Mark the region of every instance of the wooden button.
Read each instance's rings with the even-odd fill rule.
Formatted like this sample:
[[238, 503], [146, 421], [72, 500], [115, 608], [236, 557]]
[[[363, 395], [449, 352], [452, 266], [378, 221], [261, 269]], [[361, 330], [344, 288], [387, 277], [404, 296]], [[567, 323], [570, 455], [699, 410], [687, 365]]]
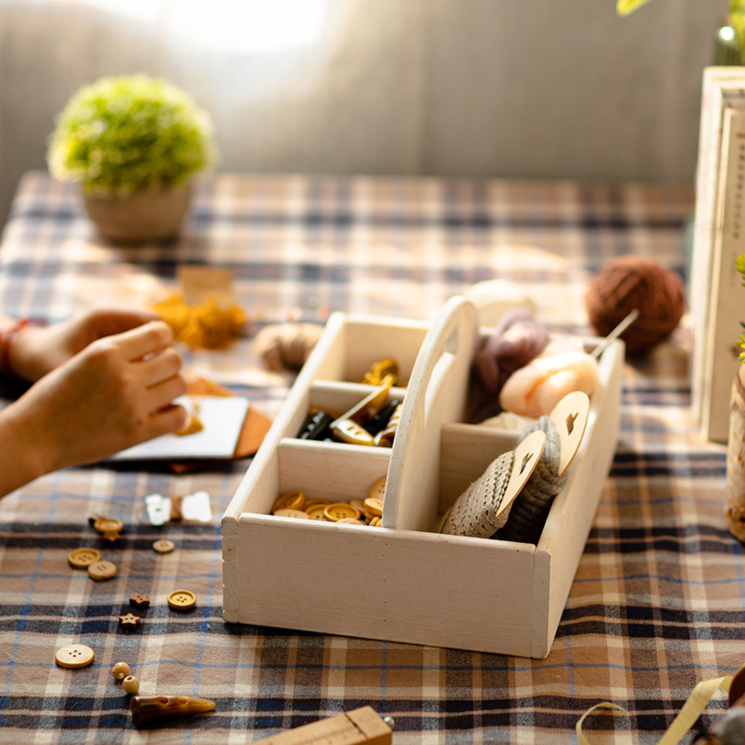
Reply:
[[310, 508], [320, 505], [325, 506], [329, 504], [331, 500], [319, 498], [314, 499], [306, 499], [302, 509], [307, 512], [308, 512]]
[[146, 608], [150, 606], [150, 601], [148, 595], [146, 594], [135, 593], [129, 600], [130, 604], [138, 608]]
[[310, 519], [321, 520], [326, 520], [325, 514], [325, 510], [328, 505], [321, 504], [310, 508], [306, 512], [306, 513]]
[[383, 476], [374, 483], [371, 488], [369, 492], [369, 498], [376, 499], [383, 503], [386, 481], [386, 476]]
[[95, 580], [105, 580], [113, 578], [117, 572], [116, 566], [112, 562], [106, 561], [99, 561], [88, 566], [88, 572], [90, 577]]
[[375, 446], [375, 439], [361, 426], [355, 422], [348, 419], [343, 419], [335, 422], [331, 427], [335, 439], [351, 444], [366, 446]]
[[362, 514], [354, 507], [350, 504], [341, 502], [327, 505], [324, 510], [324, 515], [327, 520], [334, 522], [336, 522], [344, 518], [351, 518], [358, 519]]
[[175, 549], [175, 545], [172, 541], [165, 539], [159, 539], [153, 543], [152, 547], [156, 553], [162, 554], [166, 554], [171, 552]]
[[301, 510], [305, 502], [305, 495], [300, 491], [292, 491], [281, 496], [274, 504], [272, 508], [272, 514], [276, 514], [278, 510], [286, 509]]
[[275, 516], [288, 517], [302, 519], [309, 519], [309, 515], [304, 511], [296, 509], [291, 509], [287, 508], [278, 510], [273, 513]]
[[91, 565], [101, 560], [101, 554], [98, 550], [90, 548], [79, 548], [71, 552], [68, 557], [68, 562], [71, 567], [79, 569], [85, 569]]
[[368, 497], [364, 502], [365, 510], [370, 514], [374, 516], [382, 516], [383, 508], [383, 501], [372, 497]]
[[55, 658], [56, 663], [61, 667], [71, 669], [75, 669], [84, 667], [90, 664], [94, 661], [94, 653], [93, 649], [85, 645], [79, 644], [73, 644], [61, 648], [56, 651]]
[[377, 517], [373, 517], [369, 524], [370, 526], [375, 527], [379, 526], [383, 523], [380, 517], [376, 516]]
[[96, 531], [103, 534], [108, 533], [119, 533], [123, 530], [124, 526], [120, 520], [103, 517], [97, 519], [94, 523], [94, 527]]
[[350, 504], [360, 512], [360, 515], [363, 515], [365, 513], [365, 509], [363, 501], [358, 499], [350, 499]]
[[118, 680], [122, 680], [129, 675], [130, 670], [129, 665], [125, 662], [117, 662], [112, 668], [112, 674], [114, 678]]
[[196, 606], [196, 596], [191, 591], [185, 590], [175, 590], [169, 594], [167, 600], [170, 607], [176, 610], [185, 610], [190, 609]]
[[119, 617], [120, 625], [125, 628], [135, 628], [139, 626], [141, 622], [141, 617], [135, 615], [131, 613]]
[[364, 521], [354, 518], [351, 517], [347, 518], [343, 518], [337, 521], [337, 524], [348, 524], [365, 525]]

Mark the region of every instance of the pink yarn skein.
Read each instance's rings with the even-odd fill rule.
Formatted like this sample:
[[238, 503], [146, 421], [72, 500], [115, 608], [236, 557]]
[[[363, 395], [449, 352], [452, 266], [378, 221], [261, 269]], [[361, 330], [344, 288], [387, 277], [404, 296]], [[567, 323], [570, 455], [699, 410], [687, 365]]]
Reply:
[[549, 342], [549, 333], [535, 318], [531, 313], [520, 307], [506, 312], [496, 325], [493, 333], [474, 357], [473, 367], [477, 378], [488, 393], [497, 397], [507, 379], [512, 373], [528, 364], [545, 350]]

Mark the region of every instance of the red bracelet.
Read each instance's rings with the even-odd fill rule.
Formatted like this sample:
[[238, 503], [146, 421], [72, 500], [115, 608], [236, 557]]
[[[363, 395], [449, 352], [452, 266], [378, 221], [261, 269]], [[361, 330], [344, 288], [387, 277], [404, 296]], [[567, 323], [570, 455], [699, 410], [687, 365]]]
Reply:
[[27, 326], [31, 322], [27, 317], [16, 321], [12, 327], [0, 335], [0, 372], [11, 375], [13, 374], [10, 362], [10, 351], [13, 338], [20, 330]]

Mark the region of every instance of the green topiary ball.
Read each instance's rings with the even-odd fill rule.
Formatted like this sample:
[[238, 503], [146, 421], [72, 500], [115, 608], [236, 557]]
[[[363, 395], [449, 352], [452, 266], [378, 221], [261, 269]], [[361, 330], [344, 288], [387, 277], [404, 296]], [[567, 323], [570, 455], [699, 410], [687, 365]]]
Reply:
[[83, 189], [88, 192], [116, 191], [126, 193], [149, 188], [171, 188], [183, 183], [190, 177], [216, 160], [212, 126], [208, 114], [196, 105], [192, 98], [179, 88], [165, 81], [139, 74], [130, 76], [106, 77], [81, 88], [73, 95], [60, 115], [49, 145], [47, 159], [52, 175], [61, 180], [82, 182]]

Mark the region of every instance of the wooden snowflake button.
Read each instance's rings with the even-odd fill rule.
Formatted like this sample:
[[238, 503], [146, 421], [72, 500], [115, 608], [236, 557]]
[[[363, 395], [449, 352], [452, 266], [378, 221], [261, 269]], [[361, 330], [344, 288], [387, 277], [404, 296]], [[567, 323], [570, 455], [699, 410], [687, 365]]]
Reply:
[[121, 520], [103, 517], [96, 519], [93, 526], [96, 531], [102, 534], [113, 534], [122, 532], [124, 527], [124, 526]]

